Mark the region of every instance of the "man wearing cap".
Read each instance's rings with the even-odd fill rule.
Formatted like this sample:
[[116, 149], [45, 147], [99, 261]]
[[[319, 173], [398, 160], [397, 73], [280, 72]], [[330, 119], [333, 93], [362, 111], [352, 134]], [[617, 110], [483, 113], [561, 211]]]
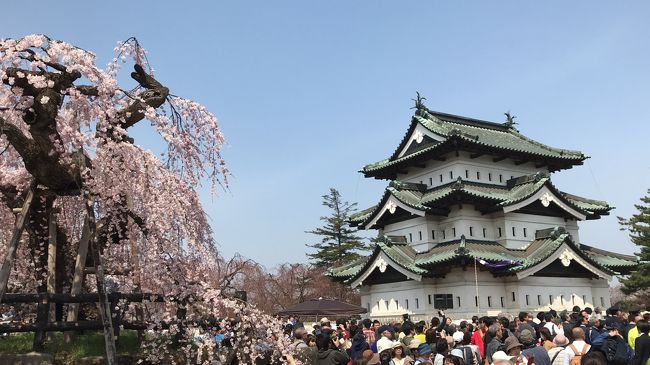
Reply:
[[541, 346], [537, 346], [537, 341], [534, 334], [529, 329], [524, 329], [519, 336], [519, 340], [524, 347], [522, 353], [525, 357], [529, 359], [534, 358], [534, 365], [550, 365], [551, 361], [549, 356], [546, 350]]
[[415, 365], [419, 365], [420, 364], [424, 365], [428, 364], [432, 364], [432, 356], [433, 352], [431, 346], [425, 343], [423, 343], [418, 346], [417, 353], [418, 351], [418, 357], [416, 358]]

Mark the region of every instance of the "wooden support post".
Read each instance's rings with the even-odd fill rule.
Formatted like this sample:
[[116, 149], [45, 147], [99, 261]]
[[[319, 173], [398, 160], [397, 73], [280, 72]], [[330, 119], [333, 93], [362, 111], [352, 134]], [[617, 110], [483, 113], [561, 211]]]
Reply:
[[47, 293], [39, 293], [39, 298], [37, 306], [36, 329], [35, 334], [33, 340], [33, 344], [32, 349], [35, 351], [42, 351], [44, 348], [44, 343], [46, 335], [46, 327], [48, 323], [49, 307], [49, 299]]
[[89, 249], [93, 259], [96, 269], [96, 274], [97, 288], [99, 296], [99, 310], [103, 327], [106, 351], [106, 365], [117, 365], [116, 348], [112, 323], [110, 305], [108, 300], [106, 291], [104, 269], [99, 248], [97, 244], [96, 235], [96, 225], [94, 211], [94, 203], [92, 198], [86, 192], [85, 197], [89, 231]]
[[32, 184], [29, 189], [21, 210], [17, 217], [13, 230], [11, 239], [7, 247], [7, 251], [0, 272], [0, 303], [2, 299], [6, 291], [11, 269], [13, 265], [18, 244], [25, 226], [26, 221], [29, 215], [34, 195], [35, 186]]
[[[56, 268], [57, 246], [57, 237], [56, 214], [54, 208], [51, 208], [48, 216], [48, 228], [49, 234], [47, 264], [47, 294], [53, 294], [56, 292]], [[49, 306], [49, 310], [48, 321], [52, 322], [56, 321], [56, 304], [52, 302]], [[48, 334], [48, 339], [50, 339], [50, 334]]]
[[[79, 245], [75, 265], [75, 270], [71, 289], [71, 293], [73, 296], [81, 293], [82, 286], [84, 278], [84, 271], [88, 250], [88, 244], [90, 239], [89, 218], [86, 216]], [[67, 321], [72, 322], [76, 321], [78, 317], [79, 303], [73, 303], [68, 306], [68, 311], [66, 319]], [[65, 341], [69, 343], [73, 340], [74, 333], [68, 331], [65, 335]]]

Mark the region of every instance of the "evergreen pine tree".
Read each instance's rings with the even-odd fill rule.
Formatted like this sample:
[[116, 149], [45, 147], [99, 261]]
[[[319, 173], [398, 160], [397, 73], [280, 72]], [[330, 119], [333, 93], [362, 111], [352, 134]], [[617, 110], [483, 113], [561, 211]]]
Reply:
[[330, 188], [329, 194], [322, 196], [323, 200], [323, 205], [331, 209], [331, 215], [321, 217], [320, 220], [324, 222], [323, 226], [305, 232], [317, 235], [322, 237], [320, 242], [313, 244], [307, 244], [307, 246], [316, 249], [316, 253], [307, 254], [315, 266], [326, 268], [352, 261], [360, 257], [358, 251], [367, 250], [367, 246], [359, 236], [355, 235], [357, 229], [350, 226], [349, 221], [350, 216], [356, 211], [356, 203], [350, 203], [346, 201], [342, 201], [341, 194], [334, 188]]
[[[635, 207], [639, 212], [628, 219], [618, 217], [619, 223], [623, 226], [622, 230], [629, 230], [632, 242], [636, 245], [640, 247], [640, 252], [636, 255], [641, 259], [637, 269], [626, 278], [621, 280], [622, 286], [621, 290], [626, 294], [641, 294], [650, 288], [650, 196], [646, 196], [640, 199], [643, 204], [636, 204]], [[650, 194], [650, 188], [647, 193]]]

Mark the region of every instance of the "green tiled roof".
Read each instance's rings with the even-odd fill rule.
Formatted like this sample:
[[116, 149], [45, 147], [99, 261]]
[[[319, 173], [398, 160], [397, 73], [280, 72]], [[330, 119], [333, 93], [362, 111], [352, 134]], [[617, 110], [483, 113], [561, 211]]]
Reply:
[[387, 188], [379, 204], [356, 214], [351, 217], [351, 223], [358, 225], [366, 225], [378, 214], [390, 196], [394, 197], [402, 203], [412, 208], [425, 212], [430, 212], [434, 209], [440, 210], [441, 206], [441, 200], [454, 194], [462, 194], [470, 199], [481, 199], [487, 201], [491, 201], [495, 208], [508, 206], [522, 201], [528, 198], [545, 186], [565, 200], [568, 205], [591, 218], [595, 218], [608, 212], [612, 207], [606, 202], [587, 199], [564, 193], [556, 189], [550, 181], [550, 177], [544, 174], [539, 173], [531, 176], [526, 176], [511, 180], [508, 185], [496, 185], [466, 181], [459, 178], [456, 182], [438, 186], [427, 190], [425, 185], [399, 182], [391, 182]]
[[567, 244], [580, 256], [592, 265], [609, 274], [615, 274], [619, 272], [627, 273], [639, 263], [635, 256], [622, 255], [584, 245], [577, 246], [573, 241], [571, 235], [563, 228], [557, 227], [538, 232], [536, 239], [529, 244], [525, 249], [509, 249], [494, 241], [468, 240], [463, 236], [459, 239], [439, 244], [427, 251], [418, 253], [410, 246], [406, 244], [391, 244], [389, 239], [384, 243], [377, 244], [372, 255], [350, 264], [330, 270], [329, 274], [333, 279], [349, 282], [353, 281], [368, 269], [380, 252], [384, 253], [399, 266], [416, 274], [424, 276], [431, 276], [431, 270], [446, 265], [454, 265], [463, 257], [479, 259], [494, 263], [511, 261], [512, 266], [501, 269], [490, 270], [495, 274], [506, 275], [512, 275], [541, 263], [557, 251], [560, 246]]
[[[391, 157], [365, 166], [361, 171], [367, 176], [385, 177], [379, 172], [398, 165], [402, 166], [412, 160], [425, 156], [435, 157], [437, 151], [442, 154], [449, 152], [450, 141], [454, 141], [480, 149], [484, 149], [507, 156], [527, 157], [531, 159], [555, 161], [558, 167], [554, 169], [564, 168], [581, 163], [587, 157], [582, 152], [552, 147], [533, 140], [521, 134], [514, 128], [495, 123], [420, 109], [413, 116], [410, 128]], [[424, 143], [421, 148], [410, 151], [406, 155], [399, 157], [399, 152], [408, 144], [411, 134], [417, 125], [421, 125], [431, 132], [441, 137], [441, 141], [437, 143]]]

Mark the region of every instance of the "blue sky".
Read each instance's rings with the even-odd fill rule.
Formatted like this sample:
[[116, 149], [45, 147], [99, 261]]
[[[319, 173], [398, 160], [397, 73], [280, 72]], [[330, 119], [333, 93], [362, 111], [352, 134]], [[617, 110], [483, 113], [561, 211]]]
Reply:
[[[629, 216], [635, 212], [633, 206], [650, 186], [650, 88], [650, 2], [640, 1], [543, 1], [311, 1], [153, 2], [31, 1], [29, 7], [14, 1], [3, 5], [0, 37], [15, 37], [40, 32], [96, 52], [103, 66], [111, 57], [116, 42], [135, 35], [146, 49], [159, 79], [175, 93], [201, 102], [217, 115], [229, 143], [224, 154], [233, 173], [230, 190], [212, 197], [208, 186], [200, 191], [223, 254], [228, 256], [238, 252], [269, 266], [284, 262], [306, 261], [304, 244], [316, 239], [303, 231], [319, 226], [319, 217], [328, 213], [321, 205], [321, 196], [335, 186], [347, 200], [358, 202], [361, 209], [377, 203], [387, 182], [363, 178], [357, 171], [365, 164], [390, 156], [405, 132], [412, 114], [412, 100], [417, 90], [427, 98], [426, 105], [434, 110], [500, 122], [509, 109], [517, 116], [521, 133], [556, 147], [581, 150], [592, 157], [582, 166], [553, 175], [554, 183], [562, 190], [587, 197], [606, 200], [618, 208], [608, 218], [581, 223], [581, 242], [628, 254], [636, 249], [619, 229], [615, 215]], [[136, 130], [136, 141], [156, 151], [160, 145], [144, 127]]]

